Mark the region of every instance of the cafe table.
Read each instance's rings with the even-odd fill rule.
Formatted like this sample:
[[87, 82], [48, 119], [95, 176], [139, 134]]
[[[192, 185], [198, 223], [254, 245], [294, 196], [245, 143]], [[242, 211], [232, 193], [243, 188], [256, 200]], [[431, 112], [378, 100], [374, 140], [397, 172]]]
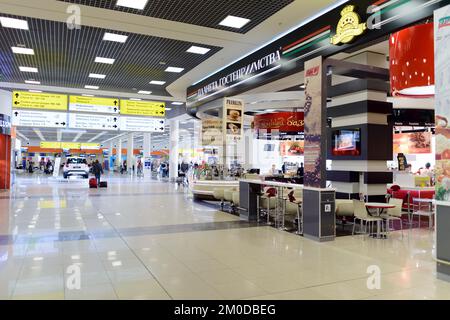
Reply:
[[[395, 205], [387, 203], [369, 202], [364, 204], [366, 205], [365, 206], [367, 211], [369, 215], [374, 216], [380, 217], [384, 212], [386, 210], [391, 208], [395, 208]], [[380, 220], [378, 221], [377, 222], [377, 230], [376, 234], [371, 234], [371, 236], [378, 238], [386, 238], [386, 235], [382, 235], [380, 231], [381, 229], [381, 220]], [[375, 210], [375, 214], [373, 211], [370, 210]]]

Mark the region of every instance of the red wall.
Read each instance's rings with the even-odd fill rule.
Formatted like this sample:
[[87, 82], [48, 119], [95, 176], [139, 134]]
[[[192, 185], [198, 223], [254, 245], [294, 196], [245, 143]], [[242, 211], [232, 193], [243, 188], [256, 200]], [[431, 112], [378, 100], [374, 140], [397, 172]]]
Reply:
[[0, 189], [10, 189], [10, 169], [11, 149], [11, 136], [7, 135], [0, 134]]

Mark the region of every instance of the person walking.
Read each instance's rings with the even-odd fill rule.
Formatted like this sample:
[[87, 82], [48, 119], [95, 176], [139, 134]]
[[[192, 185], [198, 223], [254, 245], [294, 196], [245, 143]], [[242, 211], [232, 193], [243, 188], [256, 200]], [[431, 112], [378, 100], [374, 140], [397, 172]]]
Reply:
[[93, 165], [93, 174], [94, 174], [97, 181], [97, 187], [99, 187], [100, 183], [101, 174], [103, 174], [103, 169], [101, 165], [98, 160], [95, 160], [94, 164]]

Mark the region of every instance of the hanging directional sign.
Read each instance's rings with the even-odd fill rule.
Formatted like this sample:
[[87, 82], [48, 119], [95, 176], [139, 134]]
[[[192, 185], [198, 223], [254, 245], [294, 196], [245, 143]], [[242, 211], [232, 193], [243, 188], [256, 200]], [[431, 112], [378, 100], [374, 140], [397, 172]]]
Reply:
[[81, 149], [84, 150], [99, 150], [100, 148], [100, 144], [98, 143], [81, 143]]
[[165, 102], [142, 101], [124, 100], [120, 100], [120, 113], [124, 115], [148, 116], [157, 117], [165, 117]]
[[12, 122], [14, 126], [42, 127], [59, 128], [63, 128], [67, 127], [67, 113], [59, 112], [55, 112], [23, 110], [17, 110], [13, 110]]
[[40, 144], [40, 148], [47, 149], [60, 149], [61, 147], [61, 142], [43, 141], [41, 141]]
[[119, 99], [111, 98], [92, 97], [80, 96], [69, 96], [69, 110], [74, 111], [90, 112], [103, 113], [111, 113], [115, 114], [119, 113]]
[[13, 108], [37, 109], [50, 110], [67, 110], [68, 106], [67, 95], [48, 93], [35, 93], [24, 91], [13, 91]]
[[123, 131], [147, 132], [164, 132], [165, 122], [166, 121], [162, 119], [152, 118], [132, 117], [122, 116], [120, 118], [120, 130]]
[[118, 130], [119, 116], [97, 115], [89, 114], [69, 113], [69, 128], [84, 129], [107, 130]]
[[81, 149], [81, 143], [75, 142], [61, 142], [61, 148], [64, 149], [68, 149], [77, 150]]

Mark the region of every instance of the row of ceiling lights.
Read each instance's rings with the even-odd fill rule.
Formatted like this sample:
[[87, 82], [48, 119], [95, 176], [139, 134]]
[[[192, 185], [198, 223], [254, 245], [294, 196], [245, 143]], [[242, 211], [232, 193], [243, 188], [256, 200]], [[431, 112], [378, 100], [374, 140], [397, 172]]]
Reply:
[[[4, 17], [0, 17], [0, 24], [4, 27], [25, 30], [29, 30], [28, 22], [26, 20]], [[103, 41], [109, 41], [123, 43], [127, 42], [128, 36], [107, 32], [104, 33]], [[16, 54], [35, 55], [34, 50], [30, 48], [12, 46], [12, 52]], [[205, 54], [211, 50], [209, 49], [196, 46], [191, 46], [186, 52], [197, 54]], [[97, 63], [114, 64], [115, 60], [116, 59], [97, 56], [94, 61]], [[38, 68], [35, 67], [19, 66], [19, 70], [22, 72], [34, 73], [38, 73]], [[180, 73], [184, 71], [184, 68], [168, 66], [165, 71], [175, 73]], [[106, 75], [102, 74], [90, 73], [88, 78], [101, 79], [105, 79]], [[153, 80], [148, 83], [154, 85], [164, 85], [166, 81]], [[25, 80], [25, 83], [30, 84], [39, 85], [42, 83], [33, 79]], [[98, 90], [100, 86], [90, 85], [85, 85], [85, 89]], [[139, 90], [138, 94], [150, 95], [153, 92], [145, 90]], [[173, 102], [172, 105], [183, 105], [183, 102]], [[32, 92], [43, 92], [39, 90], [29, 90]], [[141, 99], [132, 99], [136, 101]]]
[[[244, 26], [250, 22], [250, 20], [248, 19], [229, 15], [219, 23], [219, 25], [238, 29], [242, 28]], [[148, 0], [117, 0], [116, 5], [117, 6], [122, 7], [126, 7], [139, 10], [143, 10], [146, 6], [148, 2]]]

